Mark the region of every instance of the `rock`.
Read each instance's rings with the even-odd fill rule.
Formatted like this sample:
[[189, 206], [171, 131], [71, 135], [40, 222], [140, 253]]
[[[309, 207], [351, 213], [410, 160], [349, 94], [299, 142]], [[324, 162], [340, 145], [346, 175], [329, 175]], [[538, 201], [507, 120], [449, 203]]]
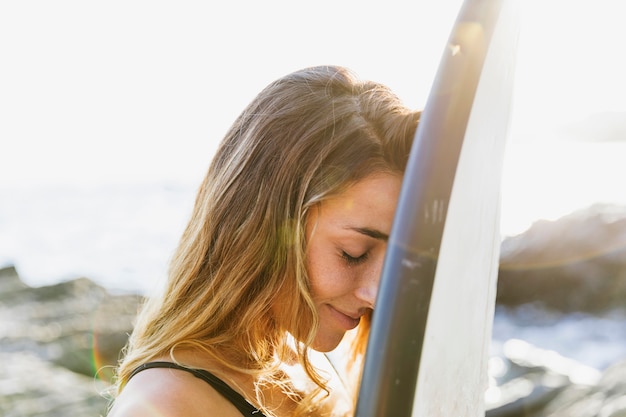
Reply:
[[[36, 353], [43, 358], [88, 376], [94, 376], [100, 367], [105, 365], [114, 366], [128, 334], [132, 328], [131, 317], [116, 322], [109, 319], [103, 319], [100, 311], [101, 305], [94, 305], [91, 311], [83, 311], [79, 308], [72, 309], [73, 305], [81, 304], [76, 302], [62, 303], [69, 306], [69, 310], [64, 312], [58, 302], [53, 305], [43, 304], [29, 309], [28, 304], [18, 309], [12, 309], [20, 313], [21, 320], [14, 320], [9, 330], [5, 335], [1, 343]], [[109, 343], [101, 343], [104, 339]]]
[[26, 284], [22, 282], [14, 266], [10, 266], [8, 267], [0, 268], [0, 299], [16, 291], [27, 288]]
[[49, 286], [32, 288], [21, 281], [14, 267], [0, 269], [0, 363], [0, 415], [7, 417], [51, 416], [104, 416], [109, 402], [106, 391], [112, 389], [110, 381], [121, 351], [126, 342], [143, 297], [136, 295], [113, 295], [85, 277]]
[[611, 366], [606, 370], [597, 384], [591, 387], [572, 386], [566, 389], [555, 398], [543, 411], [542, 415], [552, 417], [626, 417], [626, 360]]
[[582, 311], [600, 313], [618, 307], [626, 307], [626, 207], [596, 205], [557, 220], [536, 222], [527, 232], [504, 240], [502, 244], [498, 282], [497, 304], [515, 306], [527, 303], [538, 302], [549, 308], [565, 312]]
[[107, 383], [75, 373], [61, 367], [55, 366], [28, 352], [8, 352], [0, 351], [0, 412], [3, 417], [18, 417], [41, 416], [51, 417], [82, 416], [105, 416], [109, 401], [106, 395]]
[[[551, 317], [526, 317], [528, 327], [576, 313], [592, 314], [597, 317], [607, 317], [614, 313], [626, 311], [626, 207], [597, 205], [553, 221], [539, 221], [523, 234], [506, 239], [502, 242], [497, 295], [497, 304], [502, 307], [522, 308], [534, 304], [532, 311], [543, 311]], [[487, 396], [489, 417], [619, 417], [626, 417], [626, 362], [607, 369], [602, 374], [560, 357], [554, 352], [546, 352], [516, 340], [511, 346], [517, 346], [518, 354], [497, 358], [506, 372], [493, 380]]]
[[0, 302], [0, 351], [9, 352], [31, 352], [42, 359], [93, 378], [97, 373], [99, 378], [107, 380], [111, 377], [111, 369], [115, 366], [128, 335], [132, 330], [138, 308], [143, 298], [137, 295], [111, 295], [103, 288], [85, 278], [81, 278], [50, 286], [32, 288], [15, 282], [21, 282], [15, 273], [11, 285], [12, 291], [3, 292]]
[[486, 394], [486, 417], [526, 417], [543, 415], [543, 409], [565, 390], [584, 390], [596, 385], [600, 379], [600, 373], [596, 370], [560, 355], [557, 352], [541, 349], [521, 340], [512, 339], [505, 344], [504, 356], [491, 358], [489, 366], [490, 386]]

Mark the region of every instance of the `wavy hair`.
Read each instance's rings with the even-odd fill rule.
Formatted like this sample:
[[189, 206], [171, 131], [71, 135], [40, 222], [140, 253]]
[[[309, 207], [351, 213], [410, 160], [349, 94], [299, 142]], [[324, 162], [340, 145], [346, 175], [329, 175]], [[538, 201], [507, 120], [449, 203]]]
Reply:
[[[118, 391], [122, 390], [131, 371], [142, 363], [184, 347], [200, 348], [230, 369], [255, 375], [258, 379], [278, 383], [278, 366], [293, 350], [288, 334], [296, 340], [296, 354], [308, 376], [318, 387], [318, 393], [328, 389], [306, 353], [317, 332], [318, 316], [310, 293], [306, 267], [305, 221], [311, 207], [371, 174], [378, 172], [404, 172], [420, 113], [407, 109], [388, 88], [378, 83], [360, 80], [350, 71], [342, 67], [320, 66], [297, 71], [273, 82], [258, 95], [236, 120], [221, 143], [200, 187], [191, 217], [171, 262], [165, 294], [150, 299], [141, 312], [118, 370]], [[350, 354], [353, 361], [364, 352], [370, 322], [363, 319]], [[319, 398], [313, 395], [301, 397], [298, 415], [311, 415]]]

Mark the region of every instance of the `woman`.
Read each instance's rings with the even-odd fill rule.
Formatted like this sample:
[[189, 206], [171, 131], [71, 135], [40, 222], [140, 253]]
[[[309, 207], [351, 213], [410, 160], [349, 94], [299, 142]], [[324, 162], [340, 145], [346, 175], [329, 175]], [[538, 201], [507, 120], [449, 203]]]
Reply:
[[193, 213], [171, 263], [168, 283], [163, 296], [151, 298], [141, 313], [118, 371], [118, 395], [109, 416], [267, 416], [350, 415], [354, 399], [345, 402], [345, 392], [357, 393], [359, 366], [345, 389], [317, 352], [332, 352], [352, 328], [346, 365], [358, 365], [364, 351], [388, 235], [419, 114], [406, 108], [384, 85], [360, 81], [345, 68], [324, 66], [305, 69], [283, 77], [266, 87], [236, 120], [219, 147], [198, 194]]

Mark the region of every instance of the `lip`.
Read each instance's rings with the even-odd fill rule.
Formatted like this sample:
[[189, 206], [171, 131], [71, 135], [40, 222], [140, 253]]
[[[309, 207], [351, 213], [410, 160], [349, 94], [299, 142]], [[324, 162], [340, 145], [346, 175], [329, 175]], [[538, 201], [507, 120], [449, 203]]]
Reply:
[[333, 317], [339, 324], [343, 329], [347, 330], [351, 330], [358, 326], [360, 320], [360, 316], [354, 317], [346, 314], [336, 309], [330, 305], [328, 305], [330, 311]]

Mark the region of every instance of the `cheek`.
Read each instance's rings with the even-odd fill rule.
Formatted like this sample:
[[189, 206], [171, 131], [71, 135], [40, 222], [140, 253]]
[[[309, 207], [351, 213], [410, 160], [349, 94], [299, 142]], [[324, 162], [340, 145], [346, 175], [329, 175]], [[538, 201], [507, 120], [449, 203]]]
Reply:
[[350, 284], [353, 280], [351, 269], [341, 265], [341, 259], [333, 260], [331, 256], [325, 260], [316, 258], [312, 255], [307, 263], [307, 271], [312, 295], [315, 300], [337, 297], [350, 290]]

